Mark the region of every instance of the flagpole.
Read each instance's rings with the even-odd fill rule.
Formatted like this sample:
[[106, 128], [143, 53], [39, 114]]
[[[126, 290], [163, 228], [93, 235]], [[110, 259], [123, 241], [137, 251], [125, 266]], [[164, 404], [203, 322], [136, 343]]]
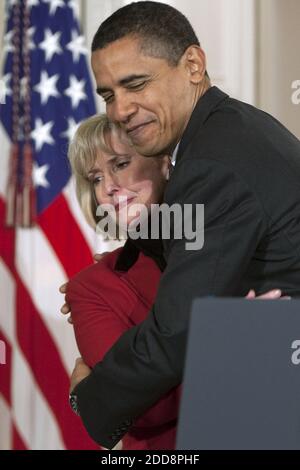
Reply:
[[9, 227], [15, 227], [18, 221], [20, 210], [20, 197], [18, 193], [18, 181], [19, 159], [20, 151], [18, 138], [19, 130], [19, 122], [20, 114], [19, 110], [20, 88], [20, 54], [21, 46], [20, 42], [21, 28], [21, 12], [19, 2], [13, 5], [13, 43], [14, 47], [12, 63], [12, 80], [13, 84], [12, 89], [12, 143], [10, 153], [9, 166], [10, 164], [7, 191], [6, 216], [6, 225]]
[[28, 33], [30, 25], [30, 13], [27, 0], [24, 0], [23, 15], [23, 54], [24, 67], [23, 65], [25, 83], [24, 104], [24, 137], [22, 179], [22, 218], [21, 225], [24, 227], [30, 227], [33, 225], [36, 215], [36, 203], [35, 192], [32, 178], [33, 152], [31, 142], [31, 98], [30, 94], [31, 84], [30, 79], [31, 75], [30, 64], [30, 58], [29, 37]]

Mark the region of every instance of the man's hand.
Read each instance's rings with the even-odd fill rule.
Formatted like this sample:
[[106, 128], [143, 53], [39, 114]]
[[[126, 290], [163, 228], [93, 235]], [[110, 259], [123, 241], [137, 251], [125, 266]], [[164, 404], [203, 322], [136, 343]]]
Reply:
[[95, 254], [94, 256], [94, 260], [97, 262], [101, 261], [102, 258], [110, 252], [106, 252], [99, 254]]
[[[282, 291], [279, 289], [275, 289], [268, 292], [257, 297], [255, 291], [251, 289], [247, 295], [245, 299], [249, 299], [272, 300], [281, 299], [288, 300], [292, 298], [288, 296], [282, 296]], [[71, 313], [71, 309], [68, 303], [66, 301], [60, 309], [62, 314], [66, 315]], [[110, 252], [105, 252], [103, 253], [94, 255], [94, 260], [98, 263], [104, 256]], [[67, 291], [68, 282], [60, 286], [59, 292], [66, 295]], [[67, 320], [71, 325], [73, 323], [71, 315], [70, 315]]]
[[[60, 310], [62, 314], [66, 315], [72, 312], [69, 304], [66, 301], [61, 308]], [[66, 295], [67, 291], [68, 282], [67, 282], [59, 287], [59, 292], [65, 295]], [[105, 252], [103, 253], [94, 255], [94, 260], [97, 262], [101, 261], [101, 260], [105, 255], [109, 253], [110, 252]], [[71, 325], [73, 323], [71, 315], [70, 315], [67, 320]]]
[[282, 296], [282, 291], [279, 289], [275, 289], [270, 291], [269, 291], [266, 293], [259, 296], [256, 296], [256, 294], [254, 290], [250, 290], [246, 297], [246, 299], [250, 299], [251, 300], [255, 299], [266, 300], [274, 300], [278, 299], [283, 300], [289, 300], [292, 298], [288, 296]]
[[[70, 389], [70, 393], [73, 391], [76, 386], [77, 385], [91, 373], [91, 369], [85, 364], [82, 358], [77, 358], [75, 363], [75, 367], [73, 371], [71, 376]], [[112, 450], [122, 450], [123, 448], [123, 443], [121, 439]], [[110, 450], [104, 447], [100, 447], [104, 450]]]
[[[68, 303], [66, 301], [61, 308], [60, 310], [62, 314], [66, 315], [71, 312], [71, 309]], [[59, 287], [59, 292], [66, 295], [67, 291], [68, 282]], [[67, 320], [71, 325], [72, 323], [72, 319], [71, 314]]]
[[76, 386], [77, 385], [91, 373], [91, 369], [85, 364], [82, 358], [77, 358], [75, 363], [75, 367], [73, 371], [71, 376], [70, 389], [70, 393], [73, 391]]

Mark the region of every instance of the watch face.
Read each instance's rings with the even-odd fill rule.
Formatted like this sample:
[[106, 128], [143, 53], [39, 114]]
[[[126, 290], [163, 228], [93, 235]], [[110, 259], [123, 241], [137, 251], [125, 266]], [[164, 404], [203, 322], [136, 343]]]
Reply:
[[69, 402], [72, 409], [76, 415], [80, 416], [78, 405], [77, 396], [75, 393], [70, 393], [69, 398]]

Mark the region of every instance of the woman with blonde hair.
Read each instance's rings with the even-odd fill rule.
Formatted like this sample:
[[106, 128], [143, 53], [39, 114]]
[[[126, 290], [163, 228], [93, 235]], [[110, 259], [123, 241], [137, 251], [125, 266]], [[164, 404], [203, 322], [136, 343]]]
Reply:
[[[101, 261], [80, 272], [68, 283], [66, 299], [72, 311], [72, 320], [79, 350], [85, 363], [91, 368], [100, 361], [121, 334], [131, 327], [144, 320], [154, 301], [160, 277], [165, 265], [160, 240], [135, 240], [128, 238], [124, 246], [104, 256]], [[110, 123], [105, 115], [98, 115], [88, 119], [80, 125], [69, 148], [69, 158], [75, 179], [77, 198], [88, 223], [95, 228], [99, 220], [96, 214], [98, 205], [111, 205], [115, 210], [115, 222], [118, 227], [125, 222], [129, 224], [133, 222], [134, 216], [130, 215], [130, 208], [134, 204], [143, 205], [149, 212], [152, 204], [161, 203], [171, 164], [168, 156], [146, 158], [136, 153], [124, 132], [117, 126]], [[122, 446], [123, 450], [136, 449], [174, 449], [180, 389], [176, 389], [167, 395], [138, 420], [123, 439]]]
[[[124, 246], [104, 256], [100, 261], [77, 274], [67, 285], [66, 305], [62, 308], [63, 314], [72, 311], [72, 321], [79, 350], [85, 363], [91, 368], [97, 363], [101, 361], [106, 353], [122, 334], [145, 319], [155, 299], [160, 277], [165, 267], [161, 240], [139, 239], [135, 240], [129, 236]], [[123, 130], [108, 121], [106, 115], [96, 115], [81, 123], [69, 148], [69, 157], [76, 184], [77, 198], [88, 223], [95, 228], [100, 218], [96, 216], [97, 207], [110, 206], [113, 210], [112, 219], [118, 229], [122, 226], [125, 231], [139, 218], [133, 206], [142, 207], [149, 214], [153, 205], [161, 203], [171, 167], [169, 156], [143, 157], [137, 153]], [[164, 450], [175, 448], [176, 429], [180, 395], [180, 386], [170, 392], [135, 422], [118, 446], [125, 450], [135, 449]], [[260, 298], [280, 298], [280, 291], [272, 291]], [[255, 293], [251, 290], [247, 298], [255, 298]]]

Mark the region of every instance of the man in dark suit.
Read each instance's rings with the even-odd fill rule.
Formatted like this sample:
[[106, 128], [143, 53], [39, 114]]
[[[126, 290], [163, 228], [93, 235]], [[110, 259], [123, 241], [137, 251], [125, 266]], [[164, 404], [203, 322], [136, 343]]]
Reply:
[[205, 55], [188, 21], [176, 10], [166, 5], [150, 2], [139, 2], [123, 7], [101, 25], [93, 41], [92, 65], [100, 95], [105, 99], [109, 118], [121, 124], [139, 153], [146, 156], [173, 154], [176, 164], [165, 193], [165, 203], [170, 204], [205, 204], [204, 246], [197, 250], [187, 250], [185, 238], [164, 240], [167, 267], [161, 281], [155, 304], [144, 322], [125, 333], [88, 376], [80, 362], [73, 373], [72, 386], [82, 420], [93, 439], [110, 449], [119, 441], [136, 419], [162, 396], [182, 381], [190, 306], [194, 298], [208, 295], [223, 296], [244, 296], [252, 286], [259, 292], [278, 287], [287, 295], [300, 294], [300, 142], [276, 120], [259, 110], [233, 99], [215, 87], [211, 87], [206, 70]]

